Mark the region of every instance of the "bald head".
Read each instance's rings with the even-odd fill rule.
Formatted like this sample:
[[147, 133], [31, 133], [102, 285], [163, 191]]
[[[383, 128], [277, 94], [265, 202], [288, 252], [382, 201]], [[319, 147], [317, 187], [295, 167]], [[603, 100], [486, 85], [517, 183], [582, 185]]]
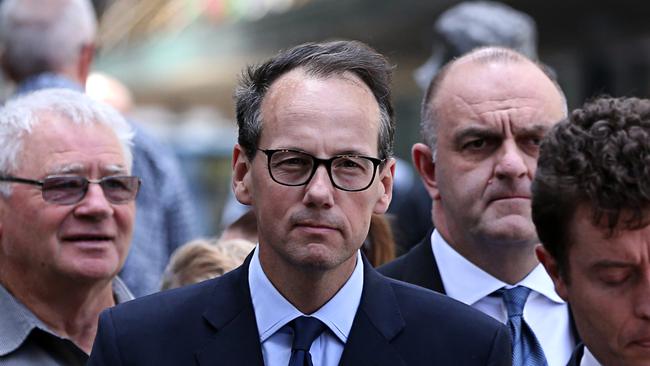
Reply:
[[2, 49], [3, 66], [7, 75], [15, 82], [20, 82], [29, 77], [45, 72], [53, 72], [60, 73], [74, 67], [83, 46], [93, 44], [95, 39], [97, 26], [92, 4], [87, 0], [3, 0], [0, 6], [0, 41]]
[[[479, 96], [483, 93], [490, 93], [496, 91], [503, 91], [503, 98], [508, 100], [510, 89], [506, 87], [514, 83], [525, 89], [538, 89], [542, 87], [543, 91], [557, 95], [565, 116], [567, 112], [565, 96], [555, 79], [551, 77], [544, 66], [532, 61], [525, 56], [513, 50], [500, 47], [483, 47], [475, 50], [446, 64], [434, 78], [429, 85], [422, 103], [421, 112], [421, 131], [423, 139], [431, 149], [435, 160], [437, 145], [441, 103], [446, 103], [450, 100], [442, 101], [441, 94], [445, 94], [450, 84], [463, 83], [463, 90], [456, 90], [452, 93], [473, 94]], [[477, 76], [489, 76], [480, 82]], [[466, 96], [461, 95], [461, 100]]]

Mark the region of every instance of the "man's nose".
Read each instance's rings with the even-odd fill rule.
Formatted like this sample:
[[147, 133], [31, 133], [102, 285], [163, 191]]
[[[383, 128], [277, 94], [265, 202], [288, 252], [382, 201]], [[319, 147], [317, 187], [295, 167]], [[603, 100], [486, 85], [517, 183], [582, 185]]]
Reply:
[[318, 207], [331, 207], [333, 204], [333, 197], [335, 188], [332, 183], [325, 164], [318, 166], [311, 179], [306, 186], [303, 202], [306, 206], [314, 205]]
[[646, 269], [643, 274], [639, 284], [635, 292], [633, 303], [635, 315], [639, 318], [646, 320], [650, 320], [650, 270]]
[[89, 182], [85, 196], [77, 203], [74, 211], [76, 215], [81, 216], [100, 218], [107, 217], [113, 214], [113, 207], [106, 197], [100, 184], [90, 183]]
[[495, 168], [495, 176], [498, 178], [519, 178], [525, 176], [528, 172], [529, 168], [526, 163], [526, 158], [525, 154], [517, 145], [515, 141], [505, 141], [501, 148], [500, 155], [498, 156]]

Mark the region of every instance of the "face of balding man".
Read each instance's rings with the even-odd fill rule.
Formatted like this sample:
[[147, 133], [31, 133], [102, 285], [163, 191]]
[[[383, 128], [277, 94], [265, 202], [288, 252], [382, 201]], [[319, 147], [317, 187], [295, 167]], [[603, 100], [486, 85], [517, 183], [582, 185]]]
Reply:
[[474, 250], [485, 250], [485, 243], [496, 243], [512, 245], [534, 245], [537, 241], [535, 229], [531, 219], [530, 185], [535, 172], [540, 142], [547, 130], [565, 116], [565, 102], [557, 88], [537, 66], [527, 60], [481, 62], [466, 60], [457, 62], [448, 72], [433, 100], [438, 123], [438, 143], [434, 167], [428, 189], [434, 201], [434, 220], [439, 231], [451, 243], [483, 243]]

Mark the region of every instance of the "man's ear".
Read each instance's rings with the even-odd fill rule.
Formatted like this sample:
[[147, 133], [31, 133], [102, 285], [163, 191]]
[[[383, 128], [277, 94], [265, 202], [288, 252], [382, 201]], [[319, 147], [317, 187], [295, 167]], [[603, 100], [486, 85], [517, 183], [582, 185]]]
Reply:
[[556, 291], [560, 297], [566, 301], [568, 301], [568, 297], [567, 284], [565, 278], [567, 274], [561, 275], [557, 261], [540, 243], [535, 249], [536, 255], [538, 259], [542, 264], [551, 278], [554, 284]]
[[241, 203], [247, 205], [252, 205], [252, 197], [250, 187], [251, 181], [250, 177], [251, 171], [251, 164], [247, 157], [244, 149], [238, 144], [236, 144], [233, 150], [232, 165], [232, 188], [236, 198]]
[[394, 178], [395, 170], [395, 166], [396, 162], [394, 158], [388, 158], [381, 169], [378, 173], [379, 174], [378, 178], [380, 181], [379, 190], [380, 188], [380, 197], [376, 204], [374, 208], [373, 213], [378, 214], [382, 214], [386, 212], [392, 199], [392, 193]]
[[79, 53], [79, 59], [77, 65], [77, 75], [81, 83], [82, 83], [84, 86], [90, 73], [91, 68], [94, 58], [95, 51], [96, 49], [94, 43], [83, 44]]
[[435, 164], [433, 161], [433, 155], [431, 149], [426, 144], [420, 143], [415, 143], [412, 148], [412, 158], [415, 168], [418, 172], [425, 187], [430, 196], [434, 201], [440, 199], [439, 191], [437, 185], [435, 170]]

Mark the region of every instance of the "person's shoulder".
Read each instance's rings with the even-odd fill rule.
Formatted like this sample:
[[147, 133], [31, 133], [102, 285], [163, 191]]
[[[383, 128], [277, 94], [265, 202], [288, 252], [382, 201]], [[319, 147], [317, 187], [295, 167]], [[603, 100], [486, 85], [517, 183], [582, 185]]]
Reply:
[[377, 268], [378, 272], [385, 276], [396, 279], [403, 280], [405, 279], [405, 273], [406, 269], [419, 262], [427, 258], [422, 257], [428, 256], [433, 258], [430, 248], [431, 245], [429, 240], [430, 234], [429, 234], [415, 245], [407, 252], [393, 260]]
[[220, 278], [210, 280], [187, 286], [156, 293], [125, 302], [116, 306], [111, 309], [111, 315], [115, 321], [119, 322], [123, 321], [128, 323], [134, 319], [141, 323], [148, 320], [155, 322], [162, 320], [171, 320], [171, 318], [177, 318], [183, 314], [201, 314], [208, 303]]
[[407, 262], [410, 251], [404, 254], [385, 264], [384, 264], [377, 268], [377, 271], [383, 275], [393, 278], [400, 279], [402, 278], [405, 264]]
[[[411, 284], [397, 280], [385, 278], [392, 291], [397, 306], [391, 312], [403, 326], [400, 331], [390, 343], [401, 351], [406, 363], [416, 365], [427, 364], [492, 365], [508, 365], [510, 346], [508, 331], [504, 325], [487, 315], [467, 305], [442, 294]], [[417, 351], [417, 356], [412, 355], [412, 351]]]
[[440, 326], [447, 324], [450, 329], [467, 329], [468, 325], [472, 328], [481, 328], [489, 332], [492, 332], [502, 326], [498, 321], [487, 315], [457, 300], [437, 292], [415, 285], [390, 278], [386, 278], [389, 282], [394, 292], [402, 310], [402, 314], [407, 322], [410, 320], [415, 324], [421, 323], [423, 325], [429, 321], [437, 324]]

